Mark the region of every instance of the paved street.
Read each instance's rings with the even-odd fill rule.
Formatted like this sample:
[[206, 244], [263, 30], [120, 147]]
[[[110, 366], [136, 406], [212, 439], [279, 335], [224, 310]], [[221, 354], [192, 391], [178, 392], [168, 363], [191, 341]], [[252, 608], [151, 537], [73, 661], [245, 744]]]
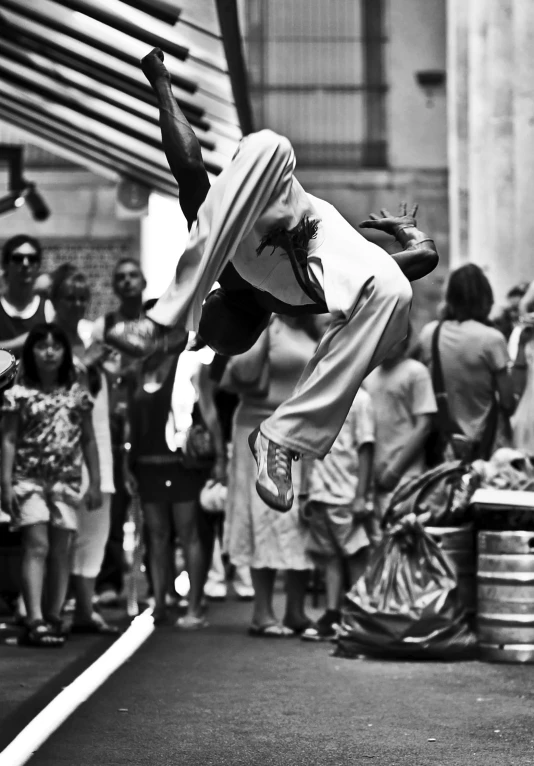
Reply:
[[203, 632], [183, 633], [167, 628], [157, 630], [139, 652], [58, 730], [30, 762], [33, 766], [82, 766], [132, 764], [166, 766], [248, 765], [269, 766], [336, 766], [371, 763], [375, 766], [465, 766], [516, 766], [534, 763], [534, 666], [493, 665], [476, 662], [428, 663], [337, 659], [331, 656], [331, 645], [305, 644], [298, 640], [270, 640], [250, 638], [245, 633], [251, 605], [231, 601], [210, 606], [211, 627]]

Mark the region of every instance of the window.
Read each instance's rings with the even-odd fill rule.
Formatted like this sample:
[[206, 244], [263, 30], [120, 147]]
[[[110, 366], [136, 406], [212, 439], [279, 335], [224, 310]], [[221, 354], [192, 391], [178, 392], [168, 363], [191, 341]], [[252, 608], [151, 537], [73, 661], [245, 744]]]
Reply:
[[246, 45], [252, 104], [257, 127], [266, 126], [289, 137], [295, 149], [299, 165], [313, 165], [382, 167], [386, 164], [384, 54], [385, 42], [383, 0], [249, 0], [246, 4]]

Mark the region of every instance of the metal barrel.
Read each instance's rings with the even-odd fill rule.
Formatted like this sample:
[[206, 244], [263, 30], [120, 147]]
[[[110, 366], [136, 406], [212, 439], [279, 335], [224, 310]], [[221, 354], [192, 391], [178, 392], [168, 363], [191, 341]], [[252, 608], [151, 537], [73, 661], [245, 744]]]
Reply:
[[498, 662], [534, 662], [534, 533], [527, 531], [479, 531], [478, 536], [477, 584], [477, 633], [482, 659]]
[[425, 527], [425, 529], [437, 543], [449, 559], [457, 577], [459, 598], [469, 616], [474, 616], [476, 611], [476, 551], [475, 547], [476, 539], [473, 525], [467, 525], [462, 527]]

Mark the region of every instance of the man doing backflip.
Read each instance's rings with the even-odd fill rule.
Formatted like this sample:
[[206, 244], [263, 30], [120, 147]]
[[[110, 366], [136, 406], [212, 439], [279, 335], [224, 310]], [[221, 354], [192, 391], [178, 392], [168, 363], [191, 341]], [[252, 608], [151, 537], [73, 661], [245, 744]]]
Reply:
[[[294, 175], [295, 160], [290, 141], [266, 129], [243, 138], [233, 159], [210, 187], [196, 137], [173, 97], [170, 81], [160, 49], [156, 49], [141, 61], [143, 70], [158, 97], [163, 146], [172, 172], [179, 184], [181, 205], [190, 226], [189, 240], [177, 266], [175, 279], [147, 316], [137, 322], [123, 322], [114, 326], [107, 335], [108, 342], [132, 354], [145, 355], [165, 346], [173, 338], [194, 329], [216, 351], [230, 356], [250, 348], [267, 324], [272, 311], [289, 314], [330, 312], [332, 321], [292, 395], [250, 435], [249, 442], [258, 467], [256, 490], [267, 504], [280, 511], [290, 510], [293, 500], [291, 461], [301, 455], [324, 458], [341, 428], [362, 381], [406, 335], [412, 295], [410, 282], [432, 272], [439, 259], [433, 242], [415, 226], [416, 206], [409, 215], [404, 204], [397, 218], [384, 210], [363, 222], [360, 227], [378, 229], [396, 237], [404, 250], [392, 256], [357, 232], [330, 204], [305, 192]], [[216, 280], [222, 287], [212, 292]]]

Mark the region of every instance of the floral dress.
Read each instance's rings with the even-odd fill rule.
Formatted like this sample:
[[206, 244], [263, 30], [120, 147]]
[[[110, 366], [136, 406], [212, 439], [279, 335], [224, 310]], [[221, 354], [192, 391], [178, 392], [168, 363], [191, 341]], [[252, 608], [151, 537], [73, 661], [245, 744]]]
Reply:
[[83, 415], [92, 410], [93, 404], [88, 391], [76, 382], [68, 389], [63, 387], [47, 392], [18, 383], [4, 393], [3, 413], [16, 412], [19, 416], [19, 426], [13, 474], [13, 485], [19, 499], [23, 501], [25, 496], [53, 489], [55, 495], [77, 502], [80, 491], [83, 459], [81, 441]]

